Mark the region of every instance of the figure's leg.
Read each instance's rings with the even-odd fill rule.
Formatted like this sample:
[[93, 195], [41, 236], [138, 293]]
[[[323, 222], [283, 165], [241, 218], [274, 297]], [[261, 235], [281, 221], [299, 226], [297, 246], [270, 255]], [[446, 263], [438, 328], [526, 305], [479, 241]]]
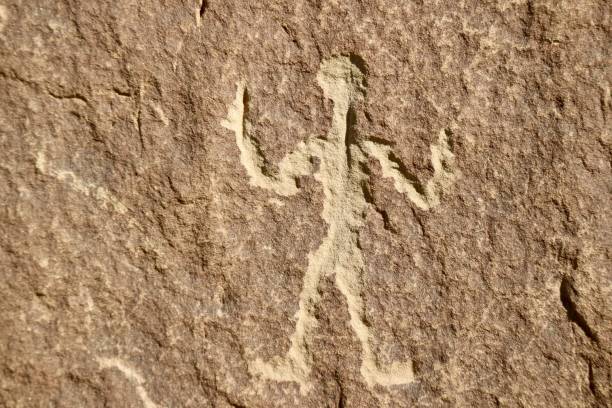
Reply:
[[265, 362], [258, 358], [249, 367], [252, 372], [266, 379], [280, 382], [289, 381], [298, 383], [303, 394], [309, 390], [308, 377], [310, 373], [311, 360], [306, 342], [306, 335], [316, 326], [317, 321], [314, 315], [314, 309], [320, 298], [317, 288], [323, 272], [327, 268], [332, 269], [329, 265], [330, 258], [329, 253], [329, 244], [325, 242], [313, 253], [309, 254], [308, 268], [304, 276], [303, 285], [299, 298], [299, 308], [296, 314], [296, 327], [290, 338], [290, 347], [285, 357], [274, 357], [271, 362]]
[[351, 263], [338, 266], [335, 270], [337, 287], [345, 297], [347, 302], [351, 326], [361, 344], [362, 350], [362, 356], [361, 373], [369, 387], [379, 384], [385, 386], [410, 383], [414, 381], [414, 375], [411, 361], [399, 363], [395, 362], [385, 367], [380, 367], [374, 354], [370, 343], [372, 335], [369, 328], [364, 321], [365, 306], [362, 293], [363, 287], [362, 276], [364, 265], [360, 253], [353, 255]]

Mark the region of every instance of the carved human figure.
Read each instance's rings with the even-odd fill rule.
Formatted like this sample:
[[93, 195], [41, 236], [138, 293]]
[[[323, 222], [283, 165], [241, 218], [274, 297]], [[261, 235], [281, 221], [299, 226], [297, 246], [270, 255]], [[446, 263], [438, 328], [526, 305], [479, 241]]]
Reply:
[[[383, 367], [378, 363], [371, 346], [371, 331], [364, 321], [363, 276], [365, 265], [364, 256], [358, 244], [359, 231], [365, 224], [365, 216], [369, 206], [362, 188], [368, 177], [361, 165], [370, 156], [379, 161], [384, 176], [392, 178], [396, 189], [407, 196], [417, 207], [427, 210], [439, 204], [440, 192], [452, 184], [456, 178], [453, 163], [454, 157], [449, 148], [446, 132], [441, 130], [437, 145], [431, 146], [431, 157], [435, 175], [423, 186], [402, 173], [396, 160], [392, 160], [390, 146], [369, 140], [361, 141], [351, 138], [346, 119], [356, 103], [365, 93], [363, 72], [346, 56], [336, 56], [322, 62], [316, 79], [325, 96], [333, 101], [333, 114], [331, 127], [326, 136], [299, 143], [296, 149], [280, 161], [277, 174], [269, 175], [263, 172], [264, 161], [249, 134], [250, 125], [244, 116], [247, 92], [245, 82], [238, 83], [236, 97], [222, 126], [234, 132], [242, 164], [246, 170], [252, 186], [271, 190], [280, 195], [287, 196], [297, 193], [296, 178], [303, 175], [313, 174], [315, 179], [322, 184], [324, 195], [322, 217], [328, 225], [328, 230], [319, 247], [308, 255], [308, 265], [304, 276], [294, 331], [290, 339], [290, 347], [285, 356], [278, 356], [267, 362], [258, 358], [250, 364], [250, 370], [268, 380], [297, 382], [303, 394], [310, 389], [309, 377], [311, 361], [307, 345], [307, 335], [317, 324], [313, 311], [320, 297], [317, 288], [323, 276], [333, 275], [338, 289], [346, 299], [350, 318], [350, 325], [361, 345], [362, 351], [361, 373], [368, 387], [377, 384], [385, 386], [410, 383], [415, 380], [411, 359]], [[319, 169], [313, 169], [312, 157], [318, 157]]]

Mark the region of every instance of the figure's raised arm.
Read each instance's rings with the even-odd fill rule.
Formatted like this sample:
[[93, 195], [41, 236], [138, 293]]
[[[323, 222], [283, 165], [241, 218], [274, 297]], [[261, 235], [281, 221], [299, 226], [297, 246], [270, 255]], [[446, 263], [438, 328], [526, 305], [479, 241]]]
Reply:
[[452, 185], [458, 177], [458, 171], [454, 166], [454, 155], [450, 149], [447, 131], [443, 129], [439, 135], [437, 144], [431, 146], [431, 158], [434, 174], [424, 185], [418, 181], [416, 177], [408, 173], [399, 160], [394, 157], [391, 146], [370, 141], [365, 141], [363, 145], [365, 152], [376, 159], [380, 163], [384, 177], [392, 178], [397, 191], [406, 195], [419, 209], [428, 210], [438, 205], [440, 201], [440, 193]]
[[250, 184], [257, 187], [271, 190], [280, 195], [287, 196], [297, 193], [296, 181], [297, 177], [311, 173], [310, 150], [304, 142], [300, 142], [295, 150], [284, 157], [278, 165], [278, 174], [267, 175], [264, 171], [264, 158], [257, 145], [249, 135], [250, 125], [243, 115], [248, 107], [248, 96], [245, 82], [239, 82], [237, 86], [236, 97], [229, 109], [227, 118], [220, 123], [225, 128], [234, 132], [237, 145], [240, 151], [240, 160], [248, 175]]

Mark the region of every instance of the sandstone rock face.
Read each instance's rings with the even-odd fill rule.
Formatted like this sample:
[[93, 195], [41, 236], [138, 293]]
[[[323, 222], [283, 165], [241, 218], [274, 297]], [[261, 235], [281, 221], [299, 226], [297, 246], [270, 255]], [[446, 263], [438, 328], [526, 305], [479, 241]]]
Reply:
[[612, 140], [610, 134], [609, 4], [602, 0], [429, 1], [225, 0], [142, 2], [0, 0], [0, 406], [28, 407], [607, 407], [612, 402]]

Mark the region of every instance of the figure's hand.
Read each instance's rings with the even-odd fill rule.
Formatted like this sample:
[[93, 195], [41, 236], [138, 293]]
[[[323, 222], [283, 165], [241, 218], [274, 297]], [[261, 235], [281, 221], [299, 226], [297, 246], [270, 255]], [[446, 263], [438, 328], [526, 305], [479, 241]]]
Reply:
[[304, 142], [300, 142], [295, 151], [285, 156], [278, 165], [279, 171], [274, 175], [268, 175], [263, 172], [265, 160], [257, 145], [249, 135], [250, 125], [244, 117], [244, 113], [248, 108], [248, 96], [245, 82], [238, 82], [236, 96], [228, 111], [228, 116], [220, 123], [223, 127], [234, 132], [236, 139], [236, 143], [240, 151], [240, 160], [248, 175], [250, 184], [254, 186], [274, 191], [279, 195], [288, 196], [297, 193], [296, 179], [300, 176], [309, 174], [311, 170], [309, 148]]
[[440, 201], [440, 194], [454, 183], [460, 173], [454, 168], [454, 156], [449, 146], [447, 131], [443, 129], [439, 135], [437, 144], [431, 146], [431, 159], [434, 170], [434, 175], [424, 186], [417, 178], [408, 172], [399, 160], [395, 159], [390, 146], [370, 141], [364, 142], [363, 147], [366, 153], [378, 160], [382, 168], [383, 176], [392, 178], [397, 191], [405, 194], [419, 209], [428, 210], [438, 205]]

